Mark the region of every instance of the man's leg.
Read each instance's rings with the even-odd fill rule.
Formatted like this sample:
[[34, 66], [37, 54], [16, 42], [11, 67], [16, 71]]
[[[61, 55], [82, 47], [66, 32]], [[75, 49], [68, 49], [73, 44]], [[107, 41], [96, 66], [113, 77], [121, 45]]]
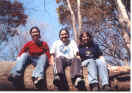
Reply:
[[71, 63], [71, 76], [72, 82], [75, 86], [76, 87], [80, 90], [86, 90], [85, 85], [85, 83], [83, 79], [82, 80], [83, 75], [82, 74], [82, 69], [80, 60], [76, 58], [74, 58]]
[[18, 90], [23, 89], [24, 89], [24, 82], [23, 77], [24, 71], [26, 67], [30, 62], [31, 61], [27, 59], [29, 59], [29, 54], [28, 53], [24, 53], [18, 58], [17, 58], [15, 67], [11, 70], [10, 75], [8, 78], [9, 81], [12, 81], [12, 83], [15, 89], [20, 89]]
[[32, 61], [36, 64], [32, 64], [36, 67], [35, 68], [33, 71], [32, 75], [32, 79], [36, 87], [36, 88], [41, 89], [46, 89], [45, 81], [44, 76], [45, 71], [44, 71], [47, 63], [45, 63], [49, 60], [47, 60], [47, 56], [44, 54], [39, 57], [37, 58], [32, 58]]
[[56, 58], [55, 61], [54, 70], [54, 74], [64, 74], [65, 73], [64, 68], [64, 62], [65, 64], [64, 60], [65, 62], [64, 57], [58, 57], [60, 58]]
[[9, 80], [11, 80], [11, 78], [13, 78], [14, 76], [14, 78], [18, 76], [18, 77], [22, 75], [25, 68], [30, 62], [30, 59], [28, 62], [29, 54], [28, 53], [24, 53], [18, 58], [17, 58], [15, 67], [10, 71], [10, 76]]
[[[106, 62], [103, 60], [102, 59], [96, 59], [96, 63], [98, 67], [99, 77], [100, 78], [102, 85], [105, 89], [104, 90], [106, 89], [106, 90], [110, 90], [110, 87], [109, 87], [109, 76], [108, 76], [108, 69], [107, 69], [107, 65]], [[106, 87], [106, 88], [105, 87]], [[108, 88], [108, 89], [107, 89]]]
[[60, 57], [55, 59], [54, 72], [54, 81], [53, 82], [55, 85], [59, 90], [64, 90], [62, 91], [67, 90], [69, 89], [67, 84], [65, 83], [67, 83], [65, 75], [65, 65], [64, 67], [66, 60], [64, 57]]

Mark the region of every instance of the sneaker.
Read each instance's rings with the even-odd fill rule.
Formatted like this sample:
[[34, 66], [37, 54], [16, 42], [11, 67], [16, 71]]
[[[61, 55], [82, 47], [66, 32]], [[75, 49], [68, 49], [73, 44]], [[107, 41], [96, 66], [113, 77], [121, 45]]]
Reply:
[[80, 80], [82, 81], [78, 82], [78, 86], [77, 84], [78, 90], [83, 91], [87, 91], [84, 80]]
[[16, 80], [20, 78], [20, 76], [14, 76], [11, 74], [10, 76], [9, 74], [8, 81], [12, 81]]
[[25, 89], [24, 82], [22, 78], [22, 76], [14, 76], [11, 74], [10, 76], [9, 74], [8, 81], [11, 81], [13, 87], [17, 90], [24, 90]]
[[78, 79], [77, 77], [74, 84], [76, 88], [77, 87], [78, 87], [79, 82], [82, 80], [79, 76]]
[[92, 88], [92, 91], [99, 91], [99, 88], [96, 86]]
[[13, 81], [14, 79], [15, 78], [11, 75], [8, 77], [8, 81]]
[[92, 91], [99, 91], [99, 88], [98, 83], [92, 83], [94, 84], [90, 84], [90, 87]]
[[41, 77], [36, 77], [38, 78], [32, 77], [33, 82], [37, 89], [38, 87], [39, 89], [41, 80], [43, 80], [43, 78]]
[[60, 84], [60, 80], [61, 82], [59, 75], [56, 75], [54, 78], [53, 84], [56, 86], [59, 86]]
[[103, 88], [104, 91], [111, 91], [111, 89], [109, 85], [104, 85]]
[[80, 90], [86, 90], [85, 83], [83, 79], [79, 77], [75, 80], [75, 84], [74, 82], [76, 88], [78, 88]]

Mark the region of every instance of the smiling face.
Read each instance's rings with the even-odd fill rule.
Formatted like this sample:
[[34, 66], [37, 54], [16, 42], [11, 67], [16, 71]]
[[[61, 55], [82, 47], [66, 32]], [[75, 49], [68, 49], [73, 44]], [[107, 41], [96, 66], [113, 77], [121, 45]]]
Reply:
[[35, 28], [33, 28], [31, 32], [32, 39], [36, 42], [39, 41], [40, 37], [40, 32]]
[[83, 39], [81, 41], [85, 43], [83, 44], [87, 44], [89, 42], [90, 38], [86, 33], [83, 33], [81, 38]]
[[65, 43], [69, 41], [69, 36], [66, 30], [62, 30], [60, 33], [60, 40]]

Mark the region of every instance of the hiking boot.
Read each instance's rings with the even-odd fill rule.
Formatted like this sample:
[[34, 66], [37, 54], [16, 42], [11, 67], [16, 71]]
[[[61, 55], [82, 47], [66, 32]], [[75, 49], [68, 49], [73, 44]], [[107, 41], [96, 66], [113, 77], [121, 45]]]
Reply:
[[103, 88], [104, 91], [111, 91], [111, 89], [109, 85], [104, 85]]
[[94, 84], [90, 84], [90, 87], [92, 91], [99, 91], [99, 88], [98, 83], [92, 83]]

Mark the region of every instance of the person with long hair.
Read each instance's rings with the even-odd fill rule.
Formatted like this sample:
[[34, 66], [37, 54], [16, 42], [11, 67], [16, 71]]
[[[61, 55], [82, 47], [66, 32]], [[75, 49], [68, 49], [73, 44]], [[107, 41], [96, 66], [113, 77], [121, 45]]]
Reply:
[[83, 66], [87, 67], [88, 71], [88, 82], [90, 85], [90, 89], [93, 91], [98, 91], [99, 89], [99, 80], [98, 82], [99, 78], [101, 80], [101, 84], [103, 88], [104, 91], [112, 90], [111, 89], [109, 85], [109, 79], [107, 65], [103, 56], [101, 55], [103, 54], [99, 48], [97, 44], [94, 43], [91, 35], [87, 32], [82, 32], [79, 38], [80, 39], [79, 50], [80, 58], [81, 56], [82, 66]]

